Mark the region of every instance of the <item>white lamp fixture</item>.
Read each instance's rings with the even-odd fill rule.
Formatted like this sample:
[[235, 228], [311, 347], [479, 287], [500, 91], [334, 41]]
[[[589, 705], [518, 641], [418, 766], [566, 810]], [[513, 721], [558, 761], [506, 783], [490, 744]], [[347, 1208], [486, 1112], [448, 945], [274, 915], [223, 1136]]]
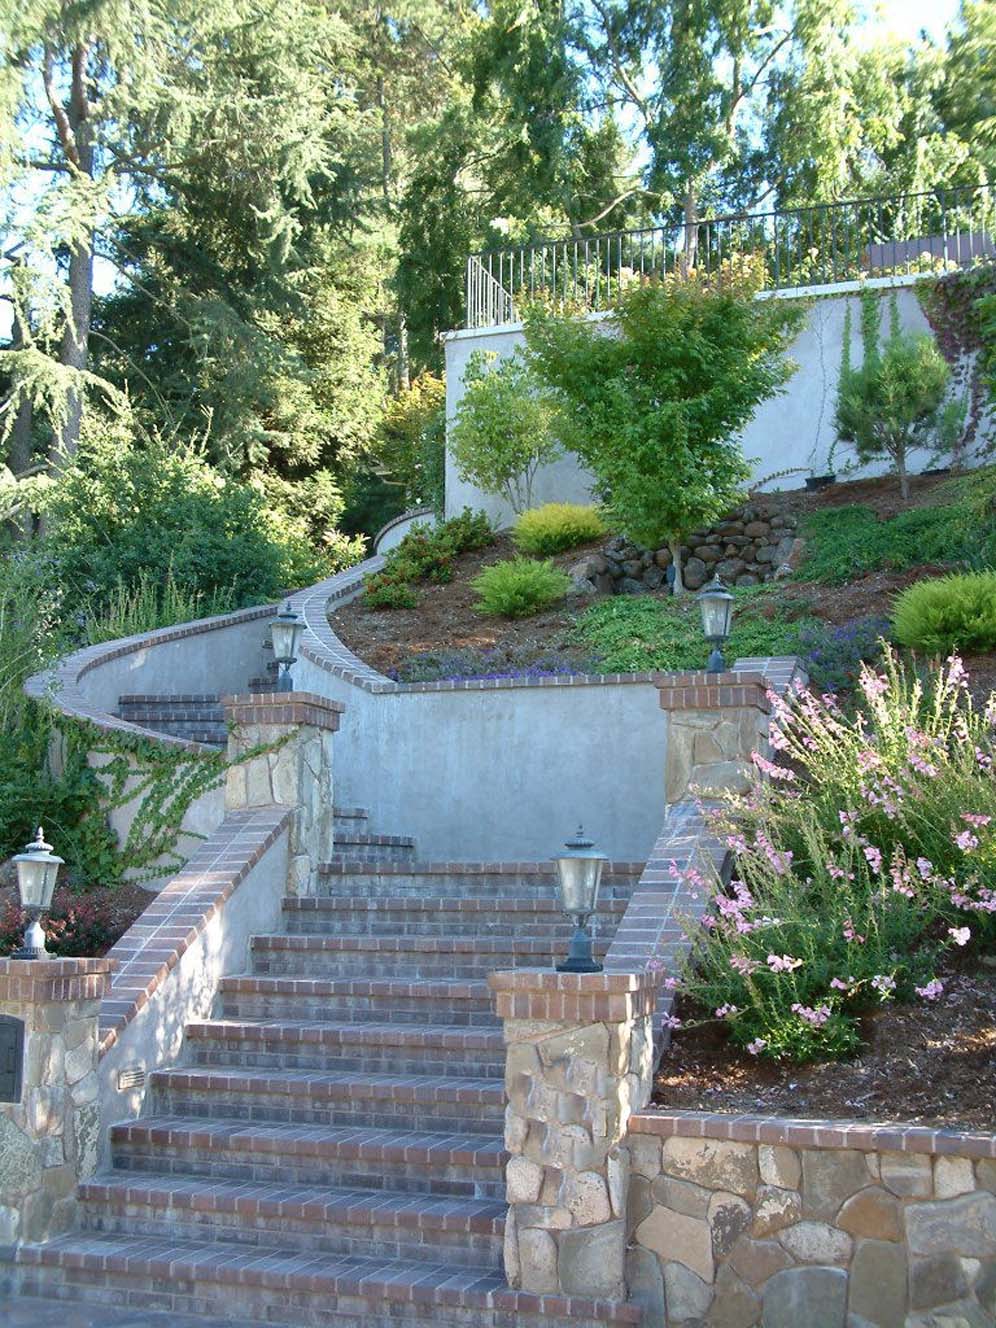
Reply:
[[13, 954], [13, 958], [31, 960], [47, 955], [45, 934], [40, 921], [50, 906], [59, 868], [64, 860], [52, 853], [52, 846], [44, 842], [43, 831], [39, 826], [35, 839], [23, 851], [12, 859], [16, 865], [21, 906], [29, 918], [22, 947]]
[[303, 631], [303, 623], [288, 601], [270, 625], [274, 657], [281, 669], [277, 680], [276, 691], [293, 691], [293, 683], [290, 674], [291, 666], [296, 662], [298, 642]]
[[699, 592], [696, 598], [700, 607], [704, 635], [712, 650], [706, 667], [708, 672], [723, 672], [726, 668], [721, 648], [730, 635], [734, 597], [717, 575], [713, 580]]
[[592, 942], [587, 930], [587, 922], [596, 909], [598, 891], [606, 857], [594, 850], [594, 842], [585, 836], [583, 827], [579, 826], [574, 838], [565, 843], [569, 853], [555, 857], [558, 873], [562, 909], [574, 923], [575, 927], [566, 962], [557, 965], [557, 971], [581, 973], [602, 971], [603, 966], [593, 959]]

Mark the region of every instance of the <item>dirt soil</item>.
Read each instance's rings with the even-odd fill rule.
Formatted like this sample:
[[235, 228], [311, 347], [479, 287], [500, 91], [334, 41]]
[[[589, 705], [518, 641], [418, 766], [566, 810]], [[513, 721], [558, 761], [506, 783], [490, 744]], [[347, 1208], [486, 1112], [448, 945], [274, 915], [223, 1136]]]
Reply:
[[[484, 566], [516, 555], [510, 536], [503, 535], [487, 549], [462, 555], [457, 561], [455, 578], [448, 585], [419, 585], [419, 605], [411, 610], [367, 610], [359, 600], [337, 610], [330, 619], [334, 630], [358, 656], [385, 674], [413, 654], [440, 649], [466, 647], [483, 649], [534, 646], [543, 651], [561, 651], [578, 611], [577, 605], [560, 605], [517, 622], [483, 617], [473, 608], [477, 597], [469, 583]], [[840, 588], [802, 581], [785, 583], [786, 597], [804, 601], [808, 612], [837, 626], [868, 615], [887, 616], [892, 597], [911, 583], [945, 570], [929, 563], [911, 570], [874, 572]], [[801, 517], [817, 510], [853, 504], [869, 506], [884, 519], [906, 509], [894, 478], [850, 481], [812, 493], [802, 490], [763, 495], [763, 500]], [[927, 506], [945, 496], [938, 492], [950, 477], [912, 476], [912, 506]], [[553, 562], [565, 569], [605, 544], [603, 539], [556, 556]], [[996, 670], [990, 660], [988, 664], [996, 685]]]
[[[913, 1006], [884, 1006], [864, 1019], [865, 1049], [853, 1061], [783, 1066], [751, 1057], [729, 1043], [722, 1025], [715, 1021], [675, 1032], [656, 1079], [654, 1104], [679, 1109], [805, 1117], [886, 1120], [900, 1118], [913, 1124], [992, 1130], [996, 1088], [996, 968], [966, 969], [945, 974], [945, 994], [935, 1005], [923, 1001]], [[696, 1012], [679, 1001], [677, 1014], [692, 1021]]]

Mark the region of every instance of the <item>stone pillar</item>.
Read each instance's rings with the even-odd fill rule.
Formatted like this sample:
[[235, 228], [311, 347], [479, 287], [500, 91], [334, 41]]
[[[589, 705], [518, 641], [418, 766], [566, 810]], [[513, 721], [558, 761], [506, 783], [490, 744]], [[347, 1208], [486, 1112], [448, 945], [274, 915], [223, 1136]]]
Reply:
[[569, 974], [525, 969], [492, 973], [489, 978], [507, 1044], [505, 1142], [511, 1156], [506, 1173], [508, 1212], [505, 1236], [505, 1267], [509, 1285], [530, 1292], [625, 1299], [626, 1201], [630, 1155], [622, 1145], [631, 1113], [645, 1105], [651, 1093], [653, 1056], [651, 1023], [658, 978], [634, 973]]
[[287, 888], [289, 895], [308, 895], [317, 893], [319, 866], [330, 859], [333, 842], [332, 738], [338, 727], [343, 705], [311, 693], [280, 692], [226, 697], [223, 704], [229, 729], [228, 758], [231, 763], [226, 783], [226, 811], [279, 804], [293, 808]]
[[690, 787], [695, 786], [707, 797], [728, 789], [745, 792], [749, 786], [752, 751], [768, 752], [768, 729], [770, 706], [767, 694], [768, 680], [761, 672], [694, 673], [661, 675], [658, 684], [661, 708], [669, 712], [666, 766], [665, 795], [669, 805], [688, 799]]
[[97, 1166], [100, 1122], [98, 1095], [98, 1013], [115, 961], [103, 959], [0, 960], [0, 1244], [44, 1241], [65, 1232], [76, 1223], [76, 1184], [92, 1175]]

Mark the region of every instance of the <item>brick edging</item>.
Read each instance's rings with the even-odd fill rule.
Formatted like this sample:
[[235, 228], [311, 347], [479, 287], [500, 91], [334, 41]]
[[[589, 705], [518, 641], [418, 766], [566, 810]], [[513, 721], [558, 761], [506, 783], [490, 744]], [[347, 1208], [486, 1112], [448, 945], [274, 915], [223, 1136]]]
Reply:
[[25, 1002], [36, 1003], [81, 1000], [101, 1000], [104, 995], [116, 964], [112, 956], [89, 958], [56, 958], [27, 961], [6, 958], [0, 959], [0, 1002]]
[[862, 1151], [893, 1151], [938, 1155], [959, 1155], [976, 1158], [996, 1158], [996, 1134], [921, 1126], [899, 1122], [875, 1122], [829, 1119], [812, 1119], [743, 1114], [737, 1115], [714, 1112], [672, 1111], [662, 1108], [634, 1113], [629, 1120], [630, 1132], [661, 1137], [705, 1138], [755, 1144], [783, 1145], [800, 1148], [851, 1149]]
[[387, 533], [405, 522], [414, 522], [424, 518], [432, 518], [435, 522], [436, 514], [433, 508], [423, 506], [400, 514], [384, 524], [372, 538], [371, 545], [376, 554], [380, 542]]
[[286, 726], [305, 725], [333, 732], [339, 730], [340, 716], [346, 709], [343, 704], [311, 692], [292, 691], [288, 692], [249, 693], [226, 696], [221, 699], [226, 721], [234, 725], [277, 725]]
[[185, 953], [292, 820], [291, 808], [272, 806], [228, 813], [224, 821], [196, 850], [181, 871], [177, 872], [111, 950], [108, 958], [118, 964], [100, 1008], [100, 1055], [106, 1054], [130, 1022], [149, 1001]]

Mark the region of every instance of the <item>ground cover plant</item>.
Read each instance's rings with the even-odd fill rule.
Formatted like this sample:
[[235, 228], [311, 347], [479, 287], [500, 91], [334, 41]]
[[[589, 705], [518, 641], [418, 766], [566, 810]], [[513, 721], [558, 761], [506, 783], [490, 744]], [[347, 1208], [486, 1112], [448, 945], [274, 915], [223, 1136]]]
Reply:
[[915, 583], [898, 595], [893, 608], [893, 627], [897, 640], [905, 646], [933, 654], [956, 650], [974, 652], [996, 649], [996, 571], [971, 573], [956, 573]]
[[528, 616], [563, 599], [571, 587], [570, 577], [548, 560], [521, 558], [497, 562], [485, 569], [470, 583], [479, 596], [477, 608], [481, 613], [492, 616], [515, 618]]
[[607, 528], [598, 509], [589, 505], [562, 503], [549, 503], [522, 513], [514, 523], [512, 534], [516, 547], [524, 554], [545, 556], [559, 553], [597, 539], [607, 534]]
[[930, 563], [953, 562], [965, 549], [959, 526], [960, 510], [952, 503], [912, 510], [881, 521], [869, 508], [857, 505], [832, 508], [810, 514], [803, 523], [802, 532], [807, 541], [806, 557], [799, 571], [800, 578], [832, 585], [842, 585], [866, 573], [882, 569], [898, 570]]
[[847, 718], [832, 699], [807, 692], [774, 701], [773, 740], [777, 761], [755, 756], [758, 769], [769, 777], [746, 794], [729, 795], [711, 819], [736, 855], [730, 887], [713, 889], [693, 871], [689, 883], [711, 894], [705, 929], [693, 933], [694, 953], [686, 978], [686, 989], [706, 1016], [727, 1022], [732, 1040], [755, 1055], [802, 1060], [851, 1054], [860, 1045], [859, 1019], [864, 1009], [892, 1000], [939, 1000], [944, 992], [938, 970], [946, 953], [973, 944], [990, 946], [996, 936], [996, 782], [992, 779], [996, 694], [981, 712], [972, 705], [964, 667], [956, 656], [925, 681], [904, 669], [894, 652], [886, 651], [883, 670], [862, 669], [858, 713]]

